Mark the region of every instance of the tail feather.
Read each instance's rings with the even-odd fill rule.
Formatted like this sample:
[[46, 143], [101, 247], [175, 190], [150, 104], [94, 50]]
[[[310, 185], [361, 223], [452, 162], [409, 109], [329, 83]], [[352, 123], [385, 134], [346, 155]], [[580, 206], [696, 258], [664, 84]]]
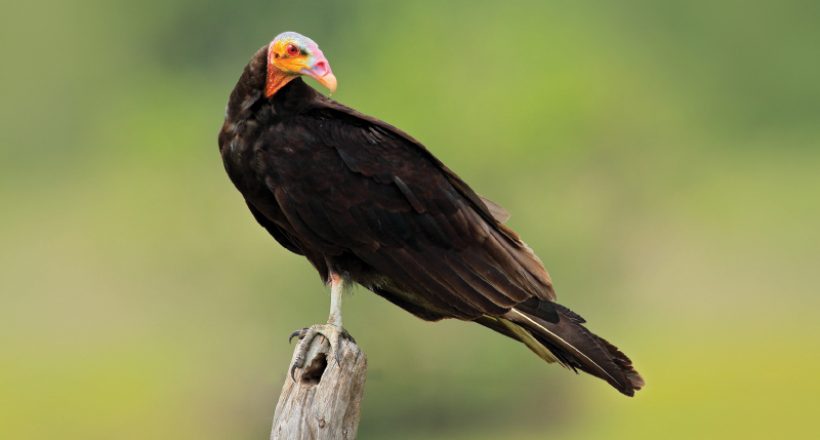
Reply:
[[[549, 362], [557, 361], [561, 364], [575, 371], [580, 370], [605, 380], [622, 393], [631, 396], [644, 385], [643, 379], [633, 367], [630, 359], [613, 345], [589, 331], [584, 325], [585, 321], [582, 317], [557, 303], [534, 299], [518, 305], [498, 320], [507, 327], [507, 331], [502, 332], [523, 342], [540, 356]], [[520, 331], [509, 330], [514, 326], [524, 330], [533, 338], [522, 337]]]

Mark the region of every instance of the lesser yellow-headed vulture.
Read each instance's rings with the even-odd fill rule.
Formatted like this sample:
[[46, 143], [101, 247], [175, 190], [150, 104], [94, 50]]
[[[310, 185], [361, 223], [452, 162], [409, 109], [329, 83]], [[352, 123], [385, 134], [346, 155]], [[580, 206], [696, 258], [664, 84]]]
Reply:
[[628, 357], [608, 342], [586, 329], [582, 317], [555, 302], [556, 298], [549, 275], [534, 252], [504, 222], [508, 216], [502, 208], [481, 197], [415, 139], [390, 124], [358, 112], [320, 94], [299, 77], [306, 74], [333, 92], [338, 84], [327, 59], [314, 41], [294, 32], [283, 33], [253, 55], [230, 95], [225, 120], [219, 135], [219, 147], [227, 173], [244, 198], [255, 219], [284, 247], [307, 258], [331, 287], [331, 313], [327, 325], [315, 326], [301, 334], [306, 342], [317, 334], [326, 335], [334, 346], [342, 335], [341, 298], [346, 286], [357, 283], [422, 319], [433, 321], [446, 318], [474, 321], [521, 342], [545, 360], [600, 377], [624, 394], [631, 395], [644, 384]]

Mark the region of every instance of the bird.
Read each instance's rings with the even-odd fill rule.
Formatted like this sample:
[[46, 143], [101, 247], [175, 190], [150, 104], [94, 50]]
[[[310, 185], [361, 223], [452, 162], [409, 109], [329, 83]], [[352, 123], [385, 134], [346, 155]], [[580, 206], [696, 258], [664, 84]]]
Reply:
[[337, 80], [325, 55], [314, 40], [295, 32], [283, 32], [258, 50], [247, 63], [229, 97], [224, 121], [217, 139], [225, 170], [257, 222], [284, 248], [307, 259], [330, 289], [329, 321], [294, 332], [300, 337], [296, 367], [302, 367], [307, 344], [321, 334], [329, 341], [331, 351], [337, 350], [340, 339], [350, 337], [342, 325], [341, 299], [356, 283], [424, 321], [436, 321], [449, 318], [474, 322], [522, 343], [543, 360], [601, 378], [624, 395], [631, 396], [645, 384], [625, 353], [586, 328], [584, 318], [557, 302], [552, 280], [538, 256], [506, 223], [509, 215], [503, 207], [481, 196], [413, 137], [392, 125], [341, 104], [305, 83], [301, 77], [311, 77], [332, 94], [337, 90]]

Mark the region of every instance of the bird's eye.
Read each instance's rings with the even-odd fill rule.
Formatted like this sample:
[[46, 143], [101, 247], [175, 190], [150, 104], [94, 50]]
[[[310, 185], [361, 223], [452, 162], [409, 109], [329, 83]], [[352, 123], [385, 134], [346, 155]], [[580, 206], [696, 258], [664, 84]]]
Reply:
[[293, 44], [288, 44], [286, 47], [286, 51], [289, 56], [295, 56], [299, 54], [300, 50]]

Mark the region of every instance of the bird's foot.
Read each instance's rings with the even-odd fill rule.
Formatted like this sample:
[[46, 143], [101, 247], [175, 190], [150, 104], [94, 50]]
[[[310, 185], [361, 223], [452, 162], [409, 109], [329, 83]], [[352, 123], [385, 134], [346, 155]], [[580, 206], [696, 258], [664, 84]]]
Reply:
[[[290, 371], [291, 378], [295, 381], [295, 371], [314, 364], [317, 358], [321, 355], [322, 361], [326, 363], [327, 357], [334, 358], [338, 366], [341, 362], [340, 340], [345, 339], [355, 342], [348, 332], [341, 327], [331, 324], [317, 324], [307, 328], [303, 328], [293, 332], [289, 338], [290, 342], [294, 337], [298, 337], [299, 341], [294, 356]], [[329, 348], [324, 347], [326, 341]]]

